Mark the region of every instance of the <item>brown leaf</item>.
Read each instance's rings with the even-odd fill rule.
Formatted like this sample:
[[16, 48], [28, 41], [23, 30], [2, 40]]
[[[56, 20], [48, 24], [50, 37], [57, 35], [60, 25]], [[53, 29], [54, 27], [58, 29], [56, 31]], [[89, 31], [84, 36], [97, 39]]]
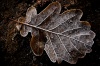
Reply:
[[[93, 41], [94, 36], [95, 38], [95, 33], [91, 30], [89, 29], [91, 28], [90, 24], [86, 21], [80, 21], [81, 18], [83, 13], [82, 12], [80, 9], [71, 9], [64, 12], [60, 14], [61, 8], [61, 4], [58, 2], [54, 2], [50, 4], [49, 4], [45, 9], [38, 14], [37, 13], [36, 8], [32, 6], [28, 9], [26, 14], [26, 18], [25, 22], [18, 22], [22, 24], [23, 24], [21, 30], [20, 28], [20, 33], [23, 37], [27, 36], [28, 32], [31, 32], [32, 38], [30, 44], [30, 45], [32, 49], [34, 54], [38, 56], [42, 55], [43, 51], [43, 49], [45, 50], [48, 56], [52, 62], [62, 62], [60, 61], [64, 60], [71, 64], [75, 64], [77, 62], [78, 58], [83, 58], [86, 54], [91, 52], [91, 48], [94, 42]], [[45, 44], [44, 42], [44, 36], [46, 36], [47, 40]], [[42, 35], [41, 33], [42, 31]]]

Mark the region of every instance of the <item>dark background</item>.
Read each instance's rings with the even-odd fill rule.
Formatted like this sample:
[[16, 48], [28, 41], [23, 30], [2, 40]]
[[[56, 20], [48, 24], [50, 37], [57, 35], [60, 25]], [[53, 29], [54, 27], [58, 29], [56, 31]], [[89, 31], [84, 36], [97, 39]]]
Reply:
[[[45, 52], [45, 50], [42, 56], [38, 57], [35, 56], [32, 52], [30, 48], [29, 42], [30, 42], [31, 35], [30, 34], [26, 37], [25, 38], [21, 37], [19, 33], [14, 29], [15, 25], [13, 21], [9, 20], [9, 18], [14, 19], [18, 19], [18, 17], [23, 16], [25, 16], [26, 11], [28, 7], [29, 7], [33, 4], [37, 2], [39, 2], [39, 0], [0, 0], [0, 66], [49, 66], [53, 65], [58, 66], [100, 66], [100, 4], [99, 0], [41, 0], [41, 2], [36, 6], [38, 13], [44, 9], [48, 4], [54, 1], [59, 1], [61, 3], [62, 7], [62, 12], [68, 9], [81, 9], [83, 11], [83, 15], [81, 19], [81, 20], [86, 21], [88, 21], [91, 25], [91, 30], [93, 30], [96, 34], [96, 36], [94, 40], [94, 45], [92, 47], [92, 52], [88, 54], [83, 58], [78, 60], [78, 62], [77, 63], [73, 65], [68, 63], [64, 61], [60, 64], [54, 63], [51, 62]], [[12, 39], [13, 37], [13, 41]]]

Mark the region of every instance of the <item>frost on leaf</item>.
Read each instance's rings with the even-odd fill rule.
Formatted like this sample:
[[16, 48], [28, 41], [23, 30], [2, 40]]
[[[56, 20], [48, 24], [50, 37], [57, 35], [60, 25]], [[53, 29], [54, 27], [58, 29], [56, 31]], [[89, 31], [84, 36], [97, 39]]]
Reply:
[[[19, 24], [17, 24], [17, 29], [18, 28], [20, 29], [20, 33], [23, 37], [27, 36], [28, 32], [31, 32], [32, 38], [31, 37], [30, 47], [32, 48], [33, 52], [36, 56], [38, 56], [42, 55], [43, 51], [44, 50], [45, 50], [48, 56], [52, 62], [62, 62], [60, 61], [64, 60], [69, 63], [74, 64], [77, 62], [78, 58], [83, 58], [86, 54], [91, 52], [91, 48], [94, 42], [93, 41], [94, 36], [95, 38], [95, 33], [89, 29], [91, 28], [90, 24], [86, 21], [80, 21], [80, 19], [83, 13], [82, 12], [80, 9], [71, 9], [64, 12], [60, 14], [61, 8], [61, 6], [59, 2], [54, 2], [50, 4], [43, 10], [43, 11], [38, 14], [37, 13], [36, 8], [32, 6], [27, 10], [25, 19], [24, 20], [26, 21], [21, 22], [19, 19], [19, 23], [21, 23], [20, 27], [18, 27]], [[47, 39], [45, 44], [43, 41], [44, 38], [40, 38], [39, 35], [43, 37], [44, 35]], [[42, 35], [41, 33], [42, 31]]]

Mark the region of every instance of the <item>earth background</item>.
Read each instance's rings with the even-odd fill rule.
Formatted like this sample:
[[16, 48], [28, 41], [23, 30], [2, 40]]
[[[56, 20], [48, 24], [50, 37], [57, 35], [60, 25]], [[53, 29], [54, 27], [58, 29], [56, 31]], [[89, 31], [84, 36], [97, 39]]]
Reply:
[[[54, 66], [52, 65], [57, 66], [100, 66], [100, 4], [99, 0], [0, 0], [0, 66]], [[62, 7], [62, 12], [68, 9], [81, 9], [83, 11], [83, 15], [81, 19], [81, 20], [86, 21], [88, 21], [91, 25], [91, 30], [92, 30], [96, 33], [96, 37], [95, 37], [93, 46], [92, 47], [92, 52], [88, 54], [83, 58], [78, 60], [76, 64], [70, 64], [64, 61], [63, 60], [61, 64], [56, 63], [52, 63], [49, 59], [47, 55], [44, 50], [44, 52], [43, 55], [39, 57], [36, 57], [32, 52], [29, 44], [31, 36], [29, 33], [28, 36], [24, 37], [20, 36], [20, 34], [14, 29], [15, 25], [13, 21], [9, 19], [18, 19], [18, 17], [23, 16], [25, 16], [26, 11], [28, 7], [29, 7], [35, 3], [37, 2], [37, 6], [36, 6], [38, 13], [42, 11], [47, 5], [55, 1], [59, 1], [61, 3]]]

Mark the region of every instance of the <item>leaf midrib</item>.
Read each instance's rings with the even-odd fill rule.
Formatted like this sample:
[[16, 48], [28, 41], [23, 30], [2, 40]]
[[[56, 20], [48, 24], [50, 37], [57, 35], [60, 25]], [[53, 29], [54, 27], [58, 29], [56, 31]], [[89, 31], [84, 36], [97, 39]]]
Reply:
[[76, 39], [65, 35], [60, 33], [52, 32], [52, 31], [41, 28], [34, 25], [29, 25], [31, 24], [21, 22], [15, 21], [16, 22], [22, 24], [35, 28], [46, 31], [47, 32], [48, 32], [59, 35], [66, 36], [67, 37], [75, 40], [85, 44], [85, 43]]

